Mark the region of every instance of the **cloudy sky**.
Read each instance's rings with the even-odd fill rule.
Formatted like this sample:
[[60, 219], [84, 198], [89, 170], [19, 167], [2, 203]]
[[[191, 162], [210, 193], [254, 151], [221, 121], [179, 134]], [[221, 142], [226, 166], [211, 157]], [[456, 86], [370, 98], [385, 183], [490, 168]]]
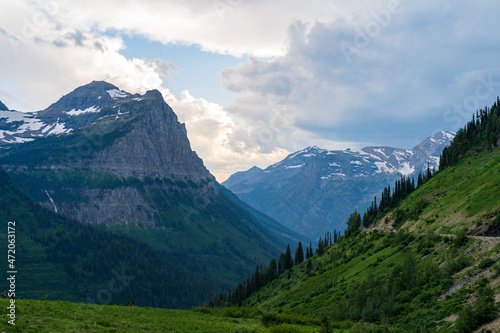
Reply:
[[313, 145], [331, 149], [360, 148], [370, 145], [388, 145], [400, 148], [411, 148], [420, 141], [440, 130], [456, 130], [466, 122], [477, 108], [490, 105], [500, 93], [500, 2], [488, 0], [469, 1], [455, 0], [430, 1], [374, 0], [343, 1], [339, 0], [185, 0], [181, 1], [77, 0], [0, 0], [0, 98], [11, 110], [30, 111], [43, 109], [78, 86], [97, 80], [105, 80], [131, 92], [159, 89], [187, 128], [191, 144], [218, 180], [223, 181], [232, 173], [257, 165], [263, 167], [278, 161], [291, 152]]

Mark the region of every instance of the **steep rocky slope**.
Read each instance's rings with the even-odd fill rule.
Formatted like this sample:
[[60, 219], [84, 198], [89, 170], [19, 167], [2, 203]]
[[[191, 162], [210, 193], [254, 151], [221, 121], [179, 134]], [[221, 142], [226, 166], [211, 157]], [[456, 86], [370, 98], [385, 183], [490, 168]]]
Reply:
[[194, 261], [204, 271], [226, 282], [233, 283], [291, 242], [296, 242], [299, 236], [277, 225], [275, 221], [256, 212], [222, 190], [196, 153], [191, 150], [185, 127], [166, 103], [158, 91], [150, 91], [141, 96], [128, 94], [104, 82], [94, 82], [70, 93], [44, 111], [38, 112], [35, 118], [49, 124], [51, 119], [69, 129], [66, 133], [37, 138], [33, 141], [9, 146], [0, 159], [0, 163], [22, 189], [35, 200], [53, 211], [85, 223], [102, 224], [117, 232], [130, 234], [160, 249], [186, 257], [186, 261]]

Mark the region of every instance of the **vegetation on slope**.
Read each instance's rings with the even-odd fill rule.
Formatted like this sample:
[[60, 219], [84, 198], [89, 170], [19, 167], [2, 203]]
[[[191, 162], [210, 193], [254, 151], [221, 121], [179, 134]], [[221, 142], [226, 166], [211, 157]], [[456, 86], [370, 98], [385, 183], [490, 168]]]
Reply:
[[488, 229], [492, 230], [500, 224], [500, 172], [500, 148], [490, 153], [484, 152], [476, 156], [461, 160], [458, 164], [441, 171], [429, 182], [424, 185], [417, 191], [413, 193], [396, 209], [389, 212], [377, 225], [381, 227], [388, 224], [410, 230], [432, 230], [441, 234], [454, 234], [464, 228], [470, 233], [479, 234], [489, 234]]
[[[15, 326], [8, 325], [4, 319], [0, 322], [0, 327], [10, 332], [161, 332], [242, 333], [258, 332], [307, 333], [319, 332], [319, 323], [306, 323], [284, 322], [274, 325], [270, 324], [269, 315], [261, 311], [253, 310], [237, 313], [233, 311], [217, 312], [211, 313], [202, 309], [198, 311], [172, 310], [134, 306], [98, 305], [42, 300], [21, 300], [16, 300], [16, 319]], [[0, 306], [7, 305], [7, 300], [0, 300]]]
[[500, 98], [497, 97], [497, 101], [489, 108], [478, 110], [470, 122], [467, 123], [465, 127], [459, 130], [450, 146], [444, 149], [440, 159], [440, 170], [443, 170], [449, 166], [457, 163], [462, 158], [479, 150], [491, 150], [500, 145]]
[[[359, 213], [354, 212], [347, 223], [351, 228], [322, 254], [318, 253], [304, 262], [289, 269], [271, 282], [248, 295], [241, 305], [276, 313], [320, 319], [334, 328], [350, 326], [352, 331], [409, 332], [470, 332], [498, 317], [498, 306], [495, 302], [495, 295], [500, 295], [500, 238], [469, 235], [498, 235], [500, 219], [500, 149], [493, 150], [492, 137], [498, 138], [498, 127], [487, 125], [477, 132], [477, 138], [488, 138], [488, 148], [469, 157], [465, 154], [485, 145], [485, 140], [472, 140], [469, 149], [460, 145], [460, 158], [434, 175], [429, 169], [427, 175], [419, 177], [417, 189], [413, 180], [403, 178], [397, 182], [393, 192], [389, 187], [384, 191], [380, 205], [374, 203], [363, 219]], [[486, 111], [482, 120], [474, 123], [481, 125], [496, 119], [494, 111]], [[236, 304], [230, 296], [221, 295], [219, 305]], [[365, 230], [358, 229], [364, 221]], [[492, 110], [497, 112], [496, 102]]]
[[[40, 202], [47, 201], [47, 191], [56, 203], [85, 203], [89, 201], [88, 192], [96, 191], [103, 194], [117, 188], [132, 187], [149, 200], [148, 206], [139, 206], [130, 208], [152, 212], [143, 223], [155, 224], [152, 228], [110, 221], [106, 228], [119, 234], [125, 234], [136, 238], [162, 251], [170, 253], [173, 258], [184, 258], [180, 264], [190, 263], [189, 268], [207, 272], [212, 277], [226, 284], [235, 284], [245, 276], [251, 273], [253, 268], [278, 252], [277, 247], [285, 248], [284, 237], [299, 238], [284, 228], [274, 228], [276, 233], [266, 231], [265, 227], [256, 224], [267, 216], [253, 216], [251, 207], [243, 211], [238, 209], [234, 200], [221, 195], [218, 202], [205, 203], [203, 196], [184, 192], [187, 188], [193, 193], [206, 184], [202, 181], [198, 182], [153, 178], [120, 177], [112, 173], [86, 170], [78, 171], [47, 171], [11, 172], [10, 176], [27, 193], [35, 200]], [[267, 217], [266, 225], [270, 225], [271, 218]], [[275, 237], [278, 231], [283, 238]]]
[[[358, 232], [350, 237], [342, 237], [327, 249], [323, 255], [317, 255], [296, 266], [251, 296], [242, 304], [247, 307], [254, 307], [274, 313], [284, 313], [291, 316], [302, 316], [320, 319], [327, 318], [331, 327], [355, 326], [356, 322], [372, 323], [375, 327], [396, 332], [433, 331], [438, 327], [443, 331], [455, 331], [447, 318], [461, 311], [464, 303], [480, 294], [476, 294], [477, 288], [483, 288], [485, 294], [499, 293], [499, 268], [491, 264], [499, 259], [500, 244], [487, 248], [480, 240], [463, 237], [444, 237], [432, 233], [422, 234], [383, 232], [378, 231]], [[443, 297], [457, 281], [475, 277], [466, 287]], [[496, 315], [496, 308], [489, 298], [486, 307]]]
[[[17, 297], [26, 298], [38, 298], [47, 296], [51, 299], [105, 303], [111, 303], [133, 301], [138, 305], [151, 306], [185, 308], [201, 303], [211, 295], [227, 285], [221, 283], [200, 272], [195, 263], [185, 262], [184, 258], [156, 250], [144, 243], [127, 236], [117, 235], [97, 227], [66, 219], [40, 206], [28, 198], [13, 182], [5, 172], [0, 169], [0, 220], [5, 227], [0, 238], [0, 248], [7, 250], [7, 221], [16, 221], [16, 241]], [[6, 266], [1, 275], [5, 282]]]

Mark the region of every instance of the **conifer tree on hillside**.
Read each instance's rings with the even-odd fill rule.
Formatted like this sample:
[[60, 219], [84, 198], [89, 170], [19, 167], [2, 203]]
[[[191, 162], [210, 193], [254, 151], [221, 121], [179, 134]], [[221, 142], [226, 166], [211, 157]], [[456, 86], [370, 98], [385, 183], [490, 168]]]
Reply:
[[275, 258], [271, 258], [268, 268], [268, 281], [270, 281], [274, 280], [277, 276], [277, 263]]
[[297, 249], [295, 253], [295, 265], [297, 265], [303, 262], [304, 260], [304, 254], [303, 250], [302, 243], [299, 241]]
[[347, 226], [346, 235], [348, 236], [355, 232], [355, 231], [361, 227], [361, 217], [359, 213], [358, 213], [356, 209], [350, 216], [347, 222]]
[[476, 150], [491, 149], [498, 147], [500, 139], [500, 100], [498, 96], [496, 101], [491, 108], [486, 108], [477, 111], [476, 115], [473, 115], [472, 120], [466, 124], [466, 126], [457, 131], [455, 138], [451, 144], [443, 150], [440, 159], [440, 170], [444, 170], [448, 166], [456, 164], [462, 158]]
[[293, 261], [289, 244], [288, 243], [285, 257], [285, 270], [291, 269], [293, 266]]

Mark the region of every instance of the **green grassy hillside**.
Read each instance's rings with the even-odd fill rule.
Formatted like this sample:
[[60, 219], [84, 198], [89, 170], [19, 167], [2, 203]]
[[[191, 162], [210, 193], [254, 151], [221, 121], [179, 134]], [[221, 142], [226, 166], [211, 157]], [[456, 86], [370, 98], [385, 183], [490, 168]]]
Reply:
[[[500, 238], [480, 236], [493, 233], [500, 224], [500, 149], [464, 159], [440, 172], [396, 206], [374, 225], [367, 229], [355, 231], [350, 237], [342, 237], [321, 255], [316, 255], [283, 274], [277, 279], [250, 296], [242, 305], [248, 307], [255, 307], [273, 313], [282, 313], [292, 316], [304, 316], [317, 319], [328, 318], [331, 327], [351, 326], [352, 331], [363, 330], [405, 332], [469, 332], [465, 326], [475, 327], [497, 316], [498, 305], [493, 303], [500, 298]], [[484, 319], [480, 313], [489, 313]], [[396, 227], [398, 232], [389, 232]]]
[[[282, 323], [275, 325], [269, 325], [265, 318], [267, 314], [254, 310], [235, 314], [229, 311], [217, 313], [210, 313], [201, 309], [197, 311], [171, 310], [141, 307], [98, 305], [41, 300], [16, 300], [16, 326], [10, 326], [3, 317], [0, 326], [8, 332], [178, 332], [223, 333], [278, 332], [289, 332], [306, 333], [319, 332], [319, 324], [295, 323]], [[0, 300], [0, 306], [7, 305], [7, 300]]]
[[395, 209], [388, 213], [382, 220], [377, 223], [377, 227], [391, 226], [408, 230], [421, 231], [430, 230], [442, 234], [453, 234], [464, 228], [469, 232], [480, 234], [487, 231], [491, 226], [500, 224], [500, 148], [492, 152], [483, 152], [475, 156], [462, 160], [455, 166], [449, 167], [435, 175], [432, 180], [424, 184], [419, 190], [414, 192]]
[[[335, 326], [344, 321], [357, 322], [362, 321], [388, 327], [401, 332], [420, 331], [420, 327], [430, 331], [439, 326], [446, 328], [453, 324], [446, 319], [462, 310], [463, 303], [476, 297], [476, 291], [480, 286], [491, 285], [496, 295], [500, 294], [499, 285], [500, 268], [491, 263], [499, 259], [500, 246], [497, 240], [489, 244], [483, 240], [467, 238], [463, 241], [431, 234], [423, 234], [397, 233], [373, 231], [346, 238], [342, 238], [321, 256], [315, 256], [292, 269], [289, 276], [285, 274], [253, 295], [245, 302], [243, 306], [255, 307], [275, 313], [284, 313], [297, 316], [305, 316], [319, 319], [325, 317]], [[465, 287], [439, 301], [439, 297], [449, 291], [456, 282], [475, 276]], [[308, 260], [312, 265], [308, 268]]]

